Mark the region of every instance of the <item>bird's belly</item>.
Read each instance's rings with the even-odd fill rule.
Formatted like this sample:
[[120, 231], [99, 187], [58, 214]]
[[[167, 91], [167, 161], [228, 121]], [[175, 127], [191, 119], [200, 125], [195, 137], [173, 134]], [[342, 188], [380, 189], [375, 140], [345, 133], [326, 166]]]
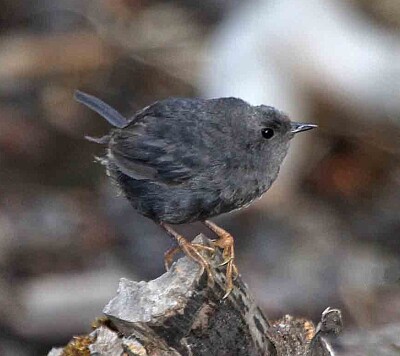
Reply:
[[179, 185], [172, 186], [163, 184], [159, 182], [150, 180], [137, 180], [130, 177], [117, 170], [110, 169], [110, 173], [133, 207], [141, 214], [155, 221], [161, 221], [173, 224], [179, 224], [192, 222], [205, 219], [245, 207], [258, 198], [269, 189], [274, 179], [266, 179], [266, 177], [259, 179], [254, 178], [246, 180], [233, 180], [234, 184], [225, 183], [216, 185], [209, 181], [195, 184]]
[[136, 180], [119, 172], [112, 174], [116, 180], [118, 185], [132, 205], [139, 213], [155, 221], [161, 221], [173, 224], [178, 224], [187, 223], [200, 220], [204, 220], [215, 215], [215, 209], [218, 205], [220, 201], [218, 194], [209, 190], [200, 190], [184, 185], [169, 186], [156, 181], [146, 180]]

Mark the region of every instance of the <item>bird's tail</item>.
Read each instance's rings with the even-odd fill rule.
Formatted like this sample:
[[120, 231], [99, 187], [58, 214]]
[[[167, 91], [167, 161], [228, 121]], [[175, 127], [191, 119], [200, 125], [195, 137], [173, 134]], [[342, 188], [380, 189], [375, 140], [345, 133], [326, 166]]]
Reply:
[[122, 128], [128, 125], [128, 120], [112, 107], [101, 100], [93, 96], [77, 90], [74, 95], [76, 101], [85, 105], [103, 117], [112, 125], [118, 128]]

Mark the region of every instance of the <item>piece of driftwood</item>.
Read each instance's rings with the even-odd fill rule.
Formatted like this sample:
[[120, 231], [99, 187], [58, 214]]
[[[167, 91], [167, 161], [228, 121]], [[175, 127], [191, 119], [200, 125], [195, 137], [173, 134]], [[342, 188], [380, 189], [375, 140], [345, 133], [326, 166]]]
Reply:
[[[324, 312], [320, 323], [316, 328], [312, 322], [304, 319], [296, 319], [288, 315], [270, 324], [254, 301], [240, 276], [235, 280], [235, 288], [227, 299], [223, 300], [225, 280], [224, 267], [212, 268], [215, 278], [214, 284], [209, 283], [206, 275], [198, 264], [185, 257], [174, 263], [170, 270], [158, 278], [148, 282], [135, 282], [122, 278], [116, 295], [106, 306], [103, 311], [107, 318], [105, 322], [99, 324], [91, 334], [75, 338], [63, 349], [53, 349], [49, 355], [138, 355], [149, 356], [168, 355], [172, 356], [187, 355], [265, 355], [289, 356], [296, 355], [325, 356], [332, 355], [331, 347], [325, 337], [329, 334], [335, 334], [340, 331], [342, 323], [340, 310], [327, 308]], [[205, 256], [214, 266], [222, 263], [222, 256], [218, 251], [214, 257]], [[194, 241], [210, 246], [210, 241], [200, 234]]]

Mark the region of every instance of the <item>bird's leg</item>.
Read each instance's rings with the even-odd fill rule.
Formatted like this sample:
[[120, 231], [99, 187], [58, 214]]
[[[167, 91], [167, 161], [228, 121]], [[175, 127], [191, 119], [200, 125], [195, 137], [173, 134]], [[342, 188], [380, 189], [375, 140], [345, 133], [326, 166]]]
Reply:
[[195, 243], [191, 243], [187, 241], [184, 237], [175, 231], [172, 227], [165, 223], [160, 222], [160, 226], [178, 243], [178, 246], [171, 249], [166, 252], [164, 256], [164, 261], [167, 271], [172, 262], [174, 255], [181, 250], [188, 257], [192, 259], [198, 263], [207, 273], [210, 284], [211, 282], [212, 284], [214, 279], [211, 271], [210, 264], [206, 260], [201, 254], [200, 251], [214, 252], [214, 248]]
[[229, 233], [212, 222], [208, 220], [204, 220], [204, 224], [218, 236], [218, 239], [213, 243], [215, 247], [220, 247], [223, 251], [223, 255], [224, 261], [220, 266], [226, 265], [226, 287], [225, 294], [223, 298], [224, 299], [229, 295], [233, 288], [233, 279], [237, 277], [238, 273], [237, 268], [234, 263], [234, 239]]

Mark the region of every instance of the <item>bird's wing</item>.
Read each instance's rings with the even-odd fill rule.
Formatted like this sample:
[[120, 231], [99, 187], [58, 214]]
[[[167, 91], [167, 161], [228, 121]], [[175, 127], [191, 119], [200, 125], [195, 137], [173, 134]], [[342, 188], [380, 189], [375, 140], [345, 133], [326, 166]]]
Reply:
[[206, 169], [210, 161], [210, 151], [207, 147], [202, 130], [202, 120], [198, 117], [193, 117], [190, 110], [185, 114], [178, 110], [176, 112], [166, 110], [162, 111], [162, 117], [154, 115], [155, 111], [151, 109], [140, 113], [140, 117], [134, 119], [130, 125], [123, 129], [114, 131], [110, 144], [109, 156], [121, 172], [135, 179], [144, 180], [153, 180], [167, 184], [180, 184], [189, 179], [198, 175], [200, 171]]

